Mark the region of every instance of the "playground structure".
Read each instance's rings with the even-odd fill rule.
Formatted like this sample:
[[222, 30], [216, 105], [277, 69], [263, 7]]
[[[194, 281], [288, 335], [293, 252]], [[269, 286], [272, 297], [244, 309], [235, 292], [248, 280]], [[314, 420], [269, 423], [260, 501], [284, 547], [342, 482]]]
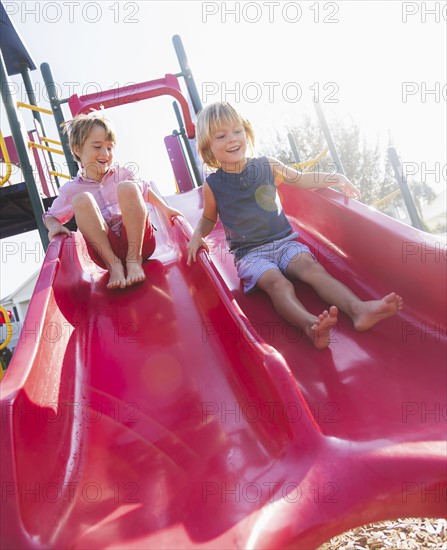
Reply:
[[[330, 189], [314, 192], [281, 187], [282, 201], [290, 221], [326, 269], [367, 300], [393, 290], [405, 297], [405, 310], [367, 333], [357, 334], [342, 315], [329, 350], [316, 351], [294, 327], [288, 326], [276, 315], [265, 295], [244, 296], [225, 244], [223, 229], [219, 223], [209, 238], [210, 253], [200, 252], [197, 264], [186, 267], [186, 244], [201, 214], [202, 197], [187, 144], [194, 134], [193, 120], [177, 77], [184, 76], [195, 111], [201, 107], [179, 38], [175, 38], [182, 72], [139, 85], [140, 100], [170, 94], [180, 103], [179, 132], [165, 139], [179, 192], [164, 199], [185, 214], [172, 225], [155, 213], [157, 251], [145, 265], [147, 282], [119, 293], [106, 290], [106, 273], [88, 260], [82, 235], [56, 237], [49, 246], [13, 360], [1, 384], [1, 478], [2, 484], [1, 547], [20, 548], [313, 548], [346, 529], [374, 521], [403, 517], [446, 517], [445, 370], [446, 316], [445, 257], [434, 237], [400, 223]], [[67, 103], [72, 116], [100, 104], [108, 108], [130, 100], [127, 89], [119, 89], [110, 96], [59, 98], [49, 90], [57, 125], [61, 122], [61, 103]], [[47, 154], [52, 150], [25, 147], [27, 161], [22, 162], [23, 142], [13, 140], [27, 180], [22, 186], [33, 206], [33, 221], [38, 227], [44, 184], [35, 202], [30, 191], [35, 149]], [[326, 307], [310, 288], [298, 282], [295, 288], [308, 308], [319, 311]], [[42, 67], [48, 87], [54, 80], [47, 64]], [[47, 142], [43, 130], [35, 142]], [[75, 167], [66, 156], [71, 175]]]

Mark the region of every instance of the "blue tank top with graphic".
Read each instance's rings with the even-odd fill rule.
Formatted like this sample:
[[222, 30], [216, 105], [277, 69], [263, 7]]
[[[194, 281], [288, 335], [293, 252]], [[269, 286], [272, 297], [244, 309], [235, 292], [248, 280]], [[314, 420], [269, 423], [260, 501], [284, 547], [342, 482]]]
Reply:
[[253, 248], [285, 237], [292, 233], [292, 228], [283, 211], [274, 181], [273, 173], [267, 158], [261, 157], [249, 160], [241, 173], [229, 173], [220, 169], [206, 178], [216, 200], [218, 214], [225, 230], [226, 239], [230, 249], [237, 259]]

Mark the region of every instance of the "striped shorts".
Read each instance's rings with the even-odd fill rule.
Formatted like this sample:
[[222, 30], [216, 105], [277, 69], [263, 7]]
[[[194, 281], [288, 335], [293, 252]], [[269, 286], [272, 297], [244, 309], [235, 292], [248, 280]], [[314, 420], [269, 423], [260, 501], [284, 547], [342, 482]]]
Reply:
[[235, 264], [239, 278], [243, 281], [244, 294], [253, 291], [259, 278], [267, 271], [271, 269], [275, 269], [286, 275], [286, 271], [291, 261], [299, 261], [299, 256], [303, 253], [309, 254], [316, 260], [308, 247], [296, 240], [300, 236], [296, 232], [284, 238], [252, 249], [240, 258], [235, 260]]

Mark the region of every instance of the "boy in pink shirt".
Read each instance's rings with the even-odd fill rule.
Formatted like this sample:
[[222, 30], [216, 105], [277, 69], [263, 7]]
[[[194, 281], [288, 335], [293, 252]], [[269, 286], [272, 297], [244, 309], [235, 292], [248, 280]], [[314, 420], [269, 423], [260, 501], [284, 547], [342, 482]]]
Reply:
[[177, 210], [170, 207], [151, 189], [148, 183], [137, 180], [130, 171], [117, 165], [112, 166], [116, 138], [108, 120], [96, 113], [86, 115], [80, 114], [67, 124], [70, 148], [74, 157], [80, 163], [81, 168], [76, 177], [61, 187], [60, 193], [43, 217], [51, 239], [58, 234], [72, 235], [70, 231], [65, 225], [74, 215], [78, 228], [85, 238], [89, 254], [97, 264], [108, 270], [110, 276], [107, 289], [123, 288], [142, 282], [146, 277], [141, 263], [155, 251], [155, 238], [145, 203], [149, 202], [161, 209], [169, 219], [183, 214]]

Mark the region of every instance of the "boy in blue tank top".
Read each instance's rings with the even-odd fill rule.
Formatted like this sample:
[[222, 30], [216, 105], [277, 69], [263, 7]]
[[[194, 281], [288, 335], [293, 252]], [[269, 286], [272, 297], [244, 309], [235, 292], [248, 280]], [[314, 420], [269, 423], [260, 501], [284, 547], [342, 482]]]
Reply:
[[[202, 215], [188, 245], [188, 265], [195, 261], [199, 247], [208, 248], [204, 239], [214, 229], [218, 215], [225, 229], [226, 239], [234, 258], [238, 275], [241, 279], [246, 293], [256, 288], [263, 290], [269, 295], [277, 312], [287, 321], [302, 329], [318, 349], [327, 348], [330, 342], [330, 331], [336, 324], [339, 309], [351, 317], [356, 331], [368, 330], [381, 320], [397, 313], [403, 306], [402, 298], [393, 292], [379, 300], [363, 301], [344, 285], [329, 274], [317, 261], [307, 246], [297, 241], [298, 234], [294, 232], [283, 211], [276, 187], [283, 182], [300, 188], [313, 189], [335, 185], [343, 189], [350, 196], [358, 196], [358, 191], [346, 177], [340, 174], [322, 174], [315, 182], [315, 173], [300, 173], [273, 158], [246, 158], [247, 148], [254, 146], [254, 134], [251, 124], [226, 102], [218, 102], [208, 106], [199, 113], [196, 127], [198, 150], [205, 164], [218, 170], [208, 176], [203, 187], [204, 206]], [[318, 315], [310, 313], [298, 299], [290, 279], [298, 279], [311, 285], [321, 298], [332, 305]]]

